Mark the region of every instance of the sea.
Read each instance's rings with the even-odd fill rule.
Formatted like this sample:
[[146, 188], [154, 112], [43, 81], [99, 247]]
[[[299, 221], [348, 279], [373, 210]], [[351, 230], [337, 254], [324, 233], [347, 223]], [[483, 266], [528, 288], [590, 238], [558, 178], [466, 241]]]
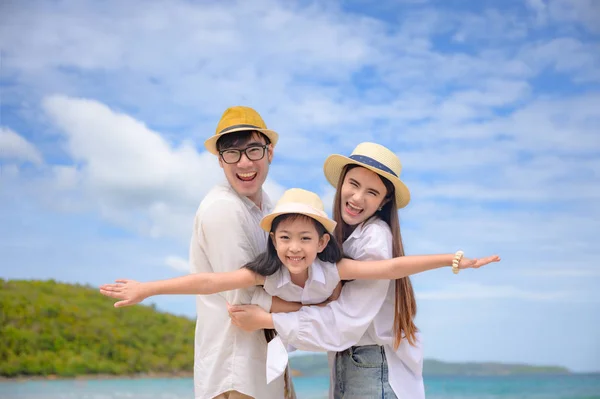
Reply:
[[[426, 377], [425, 382], [427, 399], [578, 399], [600, 399], [600, 374], [549, 375], [491, 376], [454, 376]], [[138, 379], [70, 380], [40, 380], [0, 381], [0, 399], [189, 399], [193, 398], [193, 384], [191, 378], [171, 378], [167, 379], [153, 378]], [[298, 399], [327, 399], [329, 382], [327, 377], [294, 377], [294, 384], [296, 388]]]

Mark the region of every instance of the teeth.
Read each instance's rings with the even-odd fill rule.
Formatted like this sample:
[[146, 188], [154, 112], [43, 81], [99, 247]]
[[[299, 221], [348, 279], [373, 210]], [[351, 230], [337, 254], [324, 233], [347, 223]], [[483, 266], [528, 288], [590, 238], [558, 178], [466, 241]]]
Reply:
[[299, 261], [303, 258], [301, 257], [288, 257], [290, 260], [295, 261]]
[[252, 172], [254, 173], [238, 173], [239, 176], [243, 178], [250, 178], [255, 176], [256, 174], [256, 172]]
[[362, 208], [359, 208], [354, 206], [349, 203], [347, 203], [348, 207], [351, 210], [358, 212], [362, 211]]

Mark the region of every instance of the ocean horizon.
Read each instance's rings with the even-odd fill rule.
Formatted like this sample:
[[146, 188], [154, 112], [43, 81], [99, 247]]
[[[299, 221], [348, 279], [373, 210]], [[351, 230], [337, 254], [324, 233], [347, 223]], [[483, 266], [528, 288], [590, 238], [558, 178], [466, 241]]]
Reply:
[[[565, 375], [472, 376], [425, 376], [426, 396], [431, 399], [600, 399], [600, 374], [571, 374]], [[149, 378], [42, 380], [8, 380], [0, 381], [0, 398], [5, 399], [182, 399], [193, 398], [193, 383], [190, 377], [184, 378]], [[295, 377], [294, 382], [298, 399], [327, 399], [329, 383], [327, 376]]]

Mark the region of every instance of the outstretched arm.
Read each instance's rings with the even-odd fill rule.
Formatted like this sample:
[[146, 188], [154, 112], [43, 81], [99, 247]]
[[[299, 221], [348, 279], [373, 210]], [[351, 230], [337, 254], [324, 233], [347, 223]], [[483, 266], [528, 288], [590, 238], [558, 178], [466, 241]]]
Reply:
[[197, 273], [169, 279], [149, 282], [140, 282], [133, 280], [124, 279], [116, 280], [116, 284], [105, 284], [100, 287], [100, 291], [103, 295], [121, 300], [115, 303], [115, 307], [131, 306], [151, 296], [173, 294], [206, 295], [263, 284], [265, 278], [245, 268], [242, 268], [234, 271], [219, 273]]
[[[346, 258], [337, 263], [338, 271], [342, 280], [366, 279], [397, 279], [430, 270], [452, 265], [454, 254], [441, 254], [439, 255], [426, 255], [404, 256], [386, 260], [376, 261], [357, 261]], [[496, 255], [478, 259], [472, 259], [464, 257], [459, 261], [459, 269], [474, 268], [478, 268], [487, 264], [500, 261], [500, 257]]]

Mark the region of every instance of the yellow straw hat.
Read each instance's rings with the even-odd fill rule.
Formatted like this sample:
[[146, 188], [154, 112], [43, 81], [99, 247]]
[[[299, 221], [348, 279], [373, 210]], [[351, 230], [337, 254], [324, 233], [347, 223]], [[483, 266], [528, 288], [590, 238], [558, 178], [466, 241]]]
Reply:
[[222, 135], [241, 131], [246, 131], [251, 130], [258, 131], [266, 135], [269, 139], [274, 147], [278, 140], [278, 134], [274, 131], [267, 129], [266, 125], [259, 113], [251, 108], [243, 106], [235, 106], [227, 109], [223, 114], [217, 126], [215, 134], [205, 141], [204, 145], [207, 150], [213, 154], [219, 155], [216, 144], [218, 140]]
[[272, 223], [275, 218], [281, 215], [295, 213], [305, 215], [316, 220], [322, 224], [329, 233], [333, 233], [337, 223], [328, 217], [324, 209], [323, 203], [317, 194], [309, 191], [297, 188], [293, 188], [286, 191], [277, 203], [273, 211], [262, 219], [260, 223], [261, 228], [267, 232], [270, 232]]
[[403, 208], [410, 202], [410, 193], [407, 187], [399, 178], [402, 168], [401, 162], [395, 153], [383, 146], [375, 143], [364, 142], [358, 145], [349, 157], [336, 154], [329, 156], [324, 163], [324, 173], [327, 180], [336, 188], [340, 177], [344, 167], [349, 164], [355, 164], [368, 169], [387, 179], [394, 185], [395, 189], [396, 204], [398, 208]]

